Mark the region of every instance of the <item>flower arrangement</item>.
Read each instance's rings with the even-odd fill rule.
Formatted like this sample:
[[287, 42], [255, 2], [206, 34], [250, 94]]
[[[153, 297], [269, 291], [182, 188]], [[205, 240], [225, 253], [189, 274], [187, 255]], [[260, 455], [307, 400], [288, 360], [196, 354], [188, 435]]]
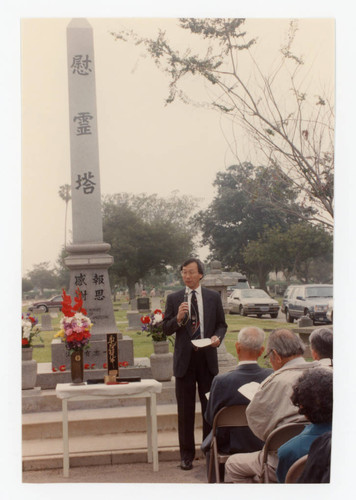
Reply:
[[22, 348], [28, 348], [32, 347], [32, 344], [35, 337], [38, 337], [41, 342], [43, 341], [39, 334], [41, 330], [40, 326], [38, 324], [38, 319], [34, 316], [29, 313], [27, 313], [25, 317], [22, 314]]
[[87, 349], [89, 346], [89, 340], [91, 336], [90, 329], [92, 325], [90, 320], [87, 316], [87, 312], [83, 307], [83, 302], [80, 290], [77, 288], [75, 298], [74, 296], [75, 305], [72, 306], [71, 296], [67, 295], [64, 289], [62, 291], [62, 312], [64, 315], [60, 322], [61, 330], [54, 337], [60, 337], [65, 341], [66, 347], [71, 353], [83, 349]]
[[141, 323], [143, 324], [141, 332], [137, 332], [139, 335], [146, 331], [147, 336], [151, 336], [153, 341], [157, 342], [169, 340], [173, 345], [173, 341], [171, 337], [166, 335], [163, 331], [163, 323], [164, 315], [160, 309], [156, 309], [151, 315], [146, 315], [141, 317]]

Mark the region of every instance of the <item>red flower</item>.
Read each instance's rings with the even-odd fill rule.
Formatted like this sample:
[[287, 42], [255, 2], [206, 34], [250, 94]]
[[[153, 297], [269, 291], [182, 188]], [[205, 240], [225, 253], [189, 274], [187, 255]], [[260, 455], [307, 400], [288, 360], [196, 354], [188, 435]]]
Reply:
[[76, 296], [74, 298], [75, 304], [72, 308], [71, 296], [67, 295], [64, 289], [62, 289], [62, 310], [63, 314], [67, 317], [72, 317], [74, 316], [76, 312], [80, 312], [85, 315], [87, 315], [87, 311], [81, 306], [83, 306], [83, 302], [81, 293], [78, 286], [75, 292]]
[[160, 309], [156, 309], [154, 312], [154, 314], [162, 314], [162, 311]]
[[29, 345], [29, 340], [25, 338], [23, 338], [22, 341], [22, 346]]
[[141, 322], [144, 324], [146, 324], [150, 323], [150, 317], [148, 316], [145, 316], [141, 317]]
[[123, 361], [125, 362], [119, 362], [119, 367], [127, 367], [129, 365], [127, 361]]
[[81, 306], [83, 306], [83, 302], [82, 298], [81, 293], [78, 286], [76, 293], [76, 297], [74, 297], [74, 300], [76, 304], [73, 308], [73, 310], [77, 312], [81, 312], [82, 314], [87, 315], [87, 314], [86, 310]]
[[64, 289], [62, 289], [62, 311], [65, 317], [73, 317], [75, 313], [72, 310], [71, 301], [71, 297], [68, 295], [66, 293]]
[[59, 367], [59, 371], [63, 372], [64, 371], [66, 370], [66, 365], [62, 365], [60, 366]]
[[106, 369], [107, 367], [107, 363], [103, 363], [103, 368]]
[[52, 367], [52, 372], [56, 372], [58, 370], [54, 367]]
[[86, 363], [84, 366], [85, 369], [89, 369], [90, 365], [89, 363]]
[[95, 368], [95, 364], [94, 362], [91, 366], [91, 369], [94, 369]]

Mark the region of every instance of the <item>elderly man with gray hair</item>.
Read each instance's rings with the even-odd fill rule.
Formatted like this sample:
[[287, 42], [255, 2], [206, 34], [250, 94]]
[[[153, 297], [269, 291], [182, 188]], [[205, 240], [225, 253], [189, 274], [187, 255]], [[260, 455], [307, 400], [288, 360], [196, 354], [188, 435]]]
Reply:
[[329, 328], [322, 327], [314, 330], [311, 334], [309, 338], [311, 353], [314, 360], [318, 360], [322, 366], [327, 366], [331, 367], [333, 364], [333, 331]]
[[[264, 348], [265, 333], [262, 329], [255, 327], [245, 327], [239, 332], [235, 346], [239, 362], [237, 367], [233, 370], [229, 372], [217, 375], [214, 377], [211, 388], [205, 416], [206, 421], [212, 426], [215, 415], [222, 408], [226, 406], [241, 405], [247, 405], [250, 401], [238, 391], [238, 388], [245, 384], [253, 381], [259, 383], [272, 373], [272, 369], [260, 367], [257, 362], [258, 358], [262, 355]], [[230, 454], [244, 452], [250, 452], [262, 449], [263, 442], [254, 435], [248, 427], [235, 427], [227, 429], [219, 429], [217, 436], [218, 448], [220, 452]], [[203, 442], [201, 447], [203, 451], [207, 453], [207, 467], [210, 459], [209, 450], [212, 438], [212, 431]], [[220, 475], [223, 476], [223, 468]]]
[[[305, 370], [320, 367], [319, 363], [315, 361], [310, 363], [304, 360], [303, 355], [305, 347], [299, 336], [287, 329], [278, 329], [271, 333], [268, 340], [266, 351], [274, 371], [267, 379], [263, 381], [251, 401], [246, 412], [248, 424], [253, 433], [264, 442], [268, 436], [275, 428], [288, 423], [306, 421], [304, 415], [299, 414], [298, 409], [291, 403], [292, 387]], [[257, 483], [262, 472], [262, 451], [248, 453], [242, 453], [231, 455], [225, 465], [225, 482], [242, 483]], [[276, 453], [270, 453], [268, 459], [268, 472], [270, 482], [277, 482], [276, 473], [278, 458]]]

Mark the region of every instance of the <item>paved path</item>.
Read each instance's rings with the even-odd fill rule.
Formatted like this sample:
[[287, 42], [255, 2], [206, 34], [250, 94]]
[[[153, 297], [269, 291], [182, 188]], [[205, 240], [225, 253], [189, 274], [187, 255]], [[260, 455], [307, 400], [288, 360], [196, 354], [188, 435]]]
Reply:
[[159, 472], [153, 472], [152, 468], [152, 464], [143, 463], [100, 466], [76, 467], [70, 468], [70, 478], [64, 478], [62, 469], [53, 469], [38, 471], [31, 471], [23, 472], [22, 479], [23, 483], [157, 483], [203, 483], [207, 484], [206, 466], [205, 459], [198, 459], [194, 461], [194, 468], [190, 471], [185, 471], [181, 470], [177, 461], [163, 461], [159, 463]]

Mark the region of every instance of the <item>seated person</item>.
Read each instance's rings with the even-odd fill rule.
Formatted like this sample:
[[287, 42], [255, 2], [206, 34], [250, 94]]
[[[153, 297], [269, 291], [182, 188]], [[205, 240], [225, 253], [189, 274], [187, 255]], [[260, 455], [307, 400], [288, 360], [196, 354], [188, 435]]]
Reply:
[[324, 366], [332, 366], [333, 352], [333, 331], [329, 328], [322, 327], [314, 330], [311, 334], [309, 340], [310, 341], [311, 353], [314, 360], [319, 360], [320, 364]]
[[331, 440], [332, 431], [328, 431], [314, 440], [310, 447], [306, 464], [303, 472], [297, 481], [297, 483], [330, 483]]
[[[252, 381], [260, 383], [269, 375], [274, 371], [268, 368], [262, 368], [258, 365], [257, 361], [264, 351], [264, 343], [265, 335], [264, 331], [259, 328], [253, 327], [245, 327], [239, 333], [235, 346], [239, 362], [237, 367], [233, 370], [229, 372], [215, 376], [213, 380], [209, 396], [205, 417], [206, 421], [212, 426], [215, 415], [222, 408], [226, 406], [241, 405], [247, 405], [250, 401], [242, 395], [238, 390], [239, 387]], [[248, 427], [237, 427], [233, 428], [219, 429], [217, 435], [218, 448], [220, 452], [229, 454], [241, 452], [248, 452], [262, 449], [263, 443], [260, 439], [255, 436]], [[202, 443], [201, 448], [206, 453], [207, 465], [209, 471], [210, 452], [209, 451], [212, 439], [212, 430]], [[223, 478], [223, 465], [222, 465], [221, 475]]]
[[293, 392], [291, 398], [293, 404], [299, 408], [299, 413], [306, 416], [311, 423], [307, 425], [302, 432], [282, 445], [278, 450], [278, 464], [276, 472], [278, 482], [284, 483], [288, 470], [294, 462], [303, 456], [309, 453], [310, 447], [314, 440], [323, 434], [331, 430], [332, 422], [333, 388], [333, 375], [332, 370], [321, 368], [307, 371], [298, 379], [296, 384], [293, 388]]
[[[298, 408], [293, 405], [290, 398], [294, 384], [305, 370], [320, 368], [318, 361], [308, 363], [303, 357], [305, 346], [297, 334], [287, 329], [277, 329], [270, 334], [267, 343], [267, 355], [272, 365], [274, 372], [262, 382], [247, 408], [246, 415], [249, 427], [255, 435], [264, 441], [273, 430], [287, 423], [306, 422], [306, 418], [298, 412]], [[262, 466], [263, 451], [254, 451], [256, 452], [234, 454], [229, 457], [225, 465], [225, 482], [242, 483], [251, 483], [258, 482], [262, 472]], [[268, 456], [267, 470], [269, 482], [277, 482], [276, 473], [278, 458], [276, 452], [271, 452]]]

